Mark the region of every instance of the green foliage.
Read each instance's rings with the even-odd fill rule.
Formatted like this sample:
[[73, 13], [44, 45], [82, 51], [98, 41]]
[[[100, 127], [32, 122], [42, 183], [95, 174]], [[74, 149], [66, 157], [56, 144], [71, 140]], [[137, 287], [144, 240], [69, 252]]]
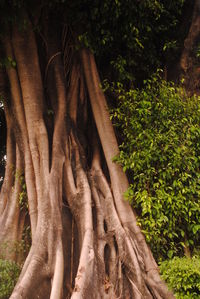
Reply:
[[195, 50], [196, 54], [196, 56], [199, 60], [200, 56], [200, 44], [198, 44]]
[[22, 171], [18, 169], [17, 171], [16, 169], [15, 175], [14, 173], [16, 179], [19, 181], [20, 186], [21, 190], [19, 194], [19, 205], [21, 210], [23, 209], [28, 210], [28, 205], [27, 194], [27, 190], [26, 186], [25, 179], [24, 175]]
[[24, 209], [28, 210], [28, 206], [27, 191], [25, 181], [24, 176], [22, 176], [20, 177], [21, 189], [22, 189], [20, 193], [19, 194], [19, 203], [21, 211], [23, 209]]
[[169, 257], [182, 253], [185, 246], [191, 249], [199, 242], [200, 230], [200, 141], [200, 129], [199, 125], [200, 113], [200, 98], [196, 97], [188, 98], [183, 89], [175, 87], [173, 83], [167, 83], [156, 74], [151, 79], [146, 81], [142, 90], [134, 89], [126, 92], [121, 84], [111, 87], [116, 96], [118, 108], [112, 110], [112, 120], [121, 130], [123, 137], [123, 142], [120, 147], [120, 155], [114, 159], [123, 165], [124, 171], [128, 171], [131, 182], [130, 187], [124, 195], [131, 203], [139, 215], [138, 220], [154, 253], [157, 259]]
[[67, 2], [68, 12], [68, 20], [70, 20], [73, 27], [82, 29], [79, 32], [79, 40], [81, 44], [92, 49], [98, 58], [100, 67], [105, 66], [108, 72], [108, 67], [113, 70], [114, 76], [120, 81], [139, 80], [144, 77], [146, 77], [160, 67], [167, 56], [174, 56], [178, 49], [180, 50], [181, 40], [180, 31], [176, 30], [180, 24], [182, 11], [185, 0], [172, 1], [148, 0], [143, 1], [121, 0], [97, 0], [89, 2], [86, 0], [75, 0], [69, 6]]
[[16, 283], [20, 273], [21, 269], [21, 267], [13, 261], [5, 260], [0, 259], [0, 299], [5, 299], [9, 298]]
[[10, 57], [6, 57], [6, 58], [0, 61], [0, 68], [4, 67], [8, 68], [11, 67], [15, 68], [16, 66], [16, 61], [15, 61]]
[[[3, 0], [0, 3], [0, 35], [5, 35], [9, 30], [10, 23], [14, 23], [21, 30], [26, 30], [28, 24], [24, 12], [24, 8], [32, 18], [37, 20], [40, 9], [49, 15], [57, 13], [61, 23], [68, 24], [74, 33], [75, 39], [79, 41], [80, 46], [84, 46], [88, 47], [94, 51], [101, 67], [109, 76], [114, 77], [121, 81], [127, 82], [130, 80], [141, 81], [141, 79], [148, 76], [158, 68], [165, 64], [166, 58], [178, 55], [181, 47], [184, 36], [177, 30], [181, 22], [181, 17], [185, 0], [170, 1], [166, 0], [147, 0], [143, 1], [121, 0], [96, 0], [92, 1], [84, 0], [76, 0], [72, 1], [66, 0], [43, 0], [40, 6], [37, 1], [31, 0], [7, 1]], [[42, 23], [38, 22], [36, 28], [41, 28]]]
[[195, 257], [191, 259], [187, 258], [178, 258], [176, 257], [171, 260], [165, 261], [161, 263], [160, 268], [162, 278], [165, 280], [171, 290], [173, 290], [175, 295], [177, 299], [196, 299], [200, 298], [200, 258]]
[[0, 259], [1, 259], [5, 260], [7, 256], [13, 256], [13, 255], [17, 257], [17, 261], [22, 265], [30, 249], [31, 243], [31, 237], [30, 226], [28, 226], [24, 228], [22, 239], [21, 241], [14, 241], [16, 242], [10, 241], [6, 241], [1, 243], [0, 246]]

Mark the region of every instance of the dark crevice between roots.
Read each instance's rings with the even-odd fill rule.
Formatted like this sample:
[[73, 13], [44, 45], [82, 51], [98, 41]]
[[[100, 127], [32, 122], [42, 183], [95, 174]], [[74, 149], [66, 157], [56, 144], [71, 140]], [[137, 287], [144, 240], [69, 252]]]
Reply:
[[105, 270], [107, 277], [109, 277], [109, 267], [110, 253], [110, 248], [108, 244], [106, 244], [104, 248], [104, 256]]
[[114, 245], [116, 253], [117, 256], [118, 253], [118, 247], [115, 235], [113, 237]]
[[65, 200], [65, 205], [64, 203], [62, 212], [63, 234], [63, 239], [64, 263], [64, 267], [65, 269], [64, 274], [65, 272], [63, 283], [63, 298], [70, 298], [72, 294], [75, 284], [75, 279], [77, 272], [79, 263], [80, 251], [79, 245], [78, 230], [77, 225], [72, 214], [68, 205], [67, 200]]
[[104, 222], [104, 230], [106, 234], [108, 230], [108, 229], [105, 219]]

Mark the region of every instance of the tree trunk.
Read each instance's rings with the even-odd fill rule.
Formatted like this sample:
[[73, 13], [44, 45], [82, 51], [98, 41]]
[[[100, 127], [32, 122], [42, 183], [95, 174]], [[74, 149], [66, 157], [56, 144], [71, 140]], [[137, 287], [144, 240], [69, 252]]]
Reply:
[[[5, 177], [0, 196], [1, 203], [0, 218], [0, 244], [20, 242], [24, 228], [30, 222], [32, 243], [17, 284], [10, 298], [45, 298], [57, 299], [65, 298], [174, 298], [160, 278], [158, 268], [139, 228], [133, 211], [123, 197], [123, 193], [128, 187], [128, 181], [120, 166], [112, 162], [112, 158], [118, 154], [118, 146], [109, 115], [105, 97], [100, 87], [100, 81], [93, 54], [88, 49], [71, 50], [66, 25], [63, 30], [62, 44], [55, 24], [44, 29], [43, 36], [46, 46], [45, 52], [39, 37], [37, 40], [30, 21], [25, 15], [28, 25], [24, 31], [15, 26], [10, 30], [11, 34], [2, 41], [6, 55], [16, 62], [16, 67], [7, 67], [5, 73], [1, 71], [0, 84], [3, 95], [7, 125], [7, 161]], [[2, 246], [0, 255], [17, 260], [16, 254], [12, 254]], [[25, 192], [24, 201], [18, 201]], [[9, 81], [9, 89], [5, 85]]]
[[179, 66], [180, 70], [180, 74], [181, 76], [184, 80], [184, 86], [189, 94], [195, 94], [193, 93], [199, 94], [200, 86], [200, 69], [199, 65], [200, 55], [200, 2], [199, 0], [195, 0], [194, 3], [192, 19], [188, 34], [184, 42], [184, 45], [181, 57]]

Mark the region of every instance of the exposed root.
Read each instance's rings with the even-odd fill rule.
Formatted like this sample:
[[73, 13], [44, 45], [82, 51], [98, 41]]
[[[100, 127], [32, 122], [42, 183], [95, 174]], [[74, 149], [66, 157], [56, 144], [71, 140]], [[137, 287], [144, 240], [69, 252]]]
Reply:
[[[120, 152], [109, 116], [105, 97], [100, 87], [100, 81], [93, 54], [89, 50], [81, 49], [80, 58], [72, 52], [67, 40], [68, 32], [63, 30], [63, 50], [59, 45], [57, 29], [51, 26], [44, 29], [47, 53], [46, 65], [42, 65], [39, 58], [37, 40], [30, 21], [27, 19], [27, 32], [12, 28], [12, 38], [8, 38], [5, 43], [6, 53], [16, 60], [17, 68], [7, 70], [11, 88], [11, 105], [5, 106], [8, 129], [7, 148], [8, 161], [4, 183], [0, 195], [3, 202], [1, 210], [1, 225], [6, 224], [6, 228], [1, 235], [5, 238], [5, 232], [10, 230], [17, 238], [21, 238], [21, 233], [16, 227], [23, 228], [23, 222], [17, 223], [23, 218], [16, 202], [21, 189], [16, 178], [12, 178], [9, 167], [13, 163], [15, 170], [21, 168], [25, 176], [32, 234], [32, 245], [11, 298], [18, 299], [49, 298], [53, 299], [70, 298], [101, 298], [105, 299], [124, 298], [174, 298], [160, 279], [157, 266], [137, 224], [135, 215], [128, 203], [124, 201], [123, 192], [128, 188], [128, 181], [120, 166], [112, 162], [112, 158]], [[45, 78], [46, 90], [43, 86], [42, 73]], [[45, 113], [45, 107], [49, 108], [51, 114]], [[13, 118], [17, 126], [15, 130]], [[23, 17], [28, 18], [25, 12]], [[70, 70], [65, 69], [70, 66]]]

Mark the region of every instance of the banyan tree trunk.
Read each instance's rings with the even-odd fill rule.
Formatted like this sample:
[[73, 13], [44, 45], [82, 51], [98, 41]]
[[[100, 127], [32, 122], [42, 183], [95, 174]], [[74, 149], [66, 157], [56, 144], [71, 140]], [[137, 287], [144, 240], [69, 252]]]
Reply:
[[181, 76], [184, 80], [184, 86], [188, 93], [191, 94], [198, 94], [199, 96], [200, 84], [200, 68], [199, 64], [200, 54], [200, 0], [191, 1], [195, 4], [193, 4], [193, 11], [192, 18], [189, 30], [184, 42], [183, 50], [181, 56], [179, 67], [180, 68], [179, 72]]
[[[68, 40], [67, 26], [63, 29], [62, 47], [56, 25], [45, 28], [43, 33], [46, 49], [40, 38], [35, 36], [31, 23], [26, 15], [28, 25], [24, 31], [15, 26], [10, 30], [10, 34], [3, 38], [2, 42], [6, 56], [12, 61], [16, 61], [16, 67], [8, 66], [5, 71], [1, 69], [0, 86], [3, 97], [7, 124], [7, 161], [5, 177], [0, 196], [0, 243], [21, 241], [24, 224], [30, 221], [32, 243], [17, 284], [10, 298], [22, 299], [47, 298], [55, 299], [66, 298], [174, 298], [160, 278], [158, 268], [137, 224], [135, 215], [128, 203], [124, 200], [123, 195], [128, 186], [128, 181], [120, 166], [112, 162], [112, 158], [118, 154], [118, 147], [114, 131], [110, 119], [105, 97], [100, 87], [100, 81], [93, 54], [88, 49], [71, 50], [71, 44]], [[24, 203], [19, 201], [25, 184], [26, 188]], [[8, 250], [5, 254], [7, 258], [17, 259], [16, 254], [11, 254]]]

